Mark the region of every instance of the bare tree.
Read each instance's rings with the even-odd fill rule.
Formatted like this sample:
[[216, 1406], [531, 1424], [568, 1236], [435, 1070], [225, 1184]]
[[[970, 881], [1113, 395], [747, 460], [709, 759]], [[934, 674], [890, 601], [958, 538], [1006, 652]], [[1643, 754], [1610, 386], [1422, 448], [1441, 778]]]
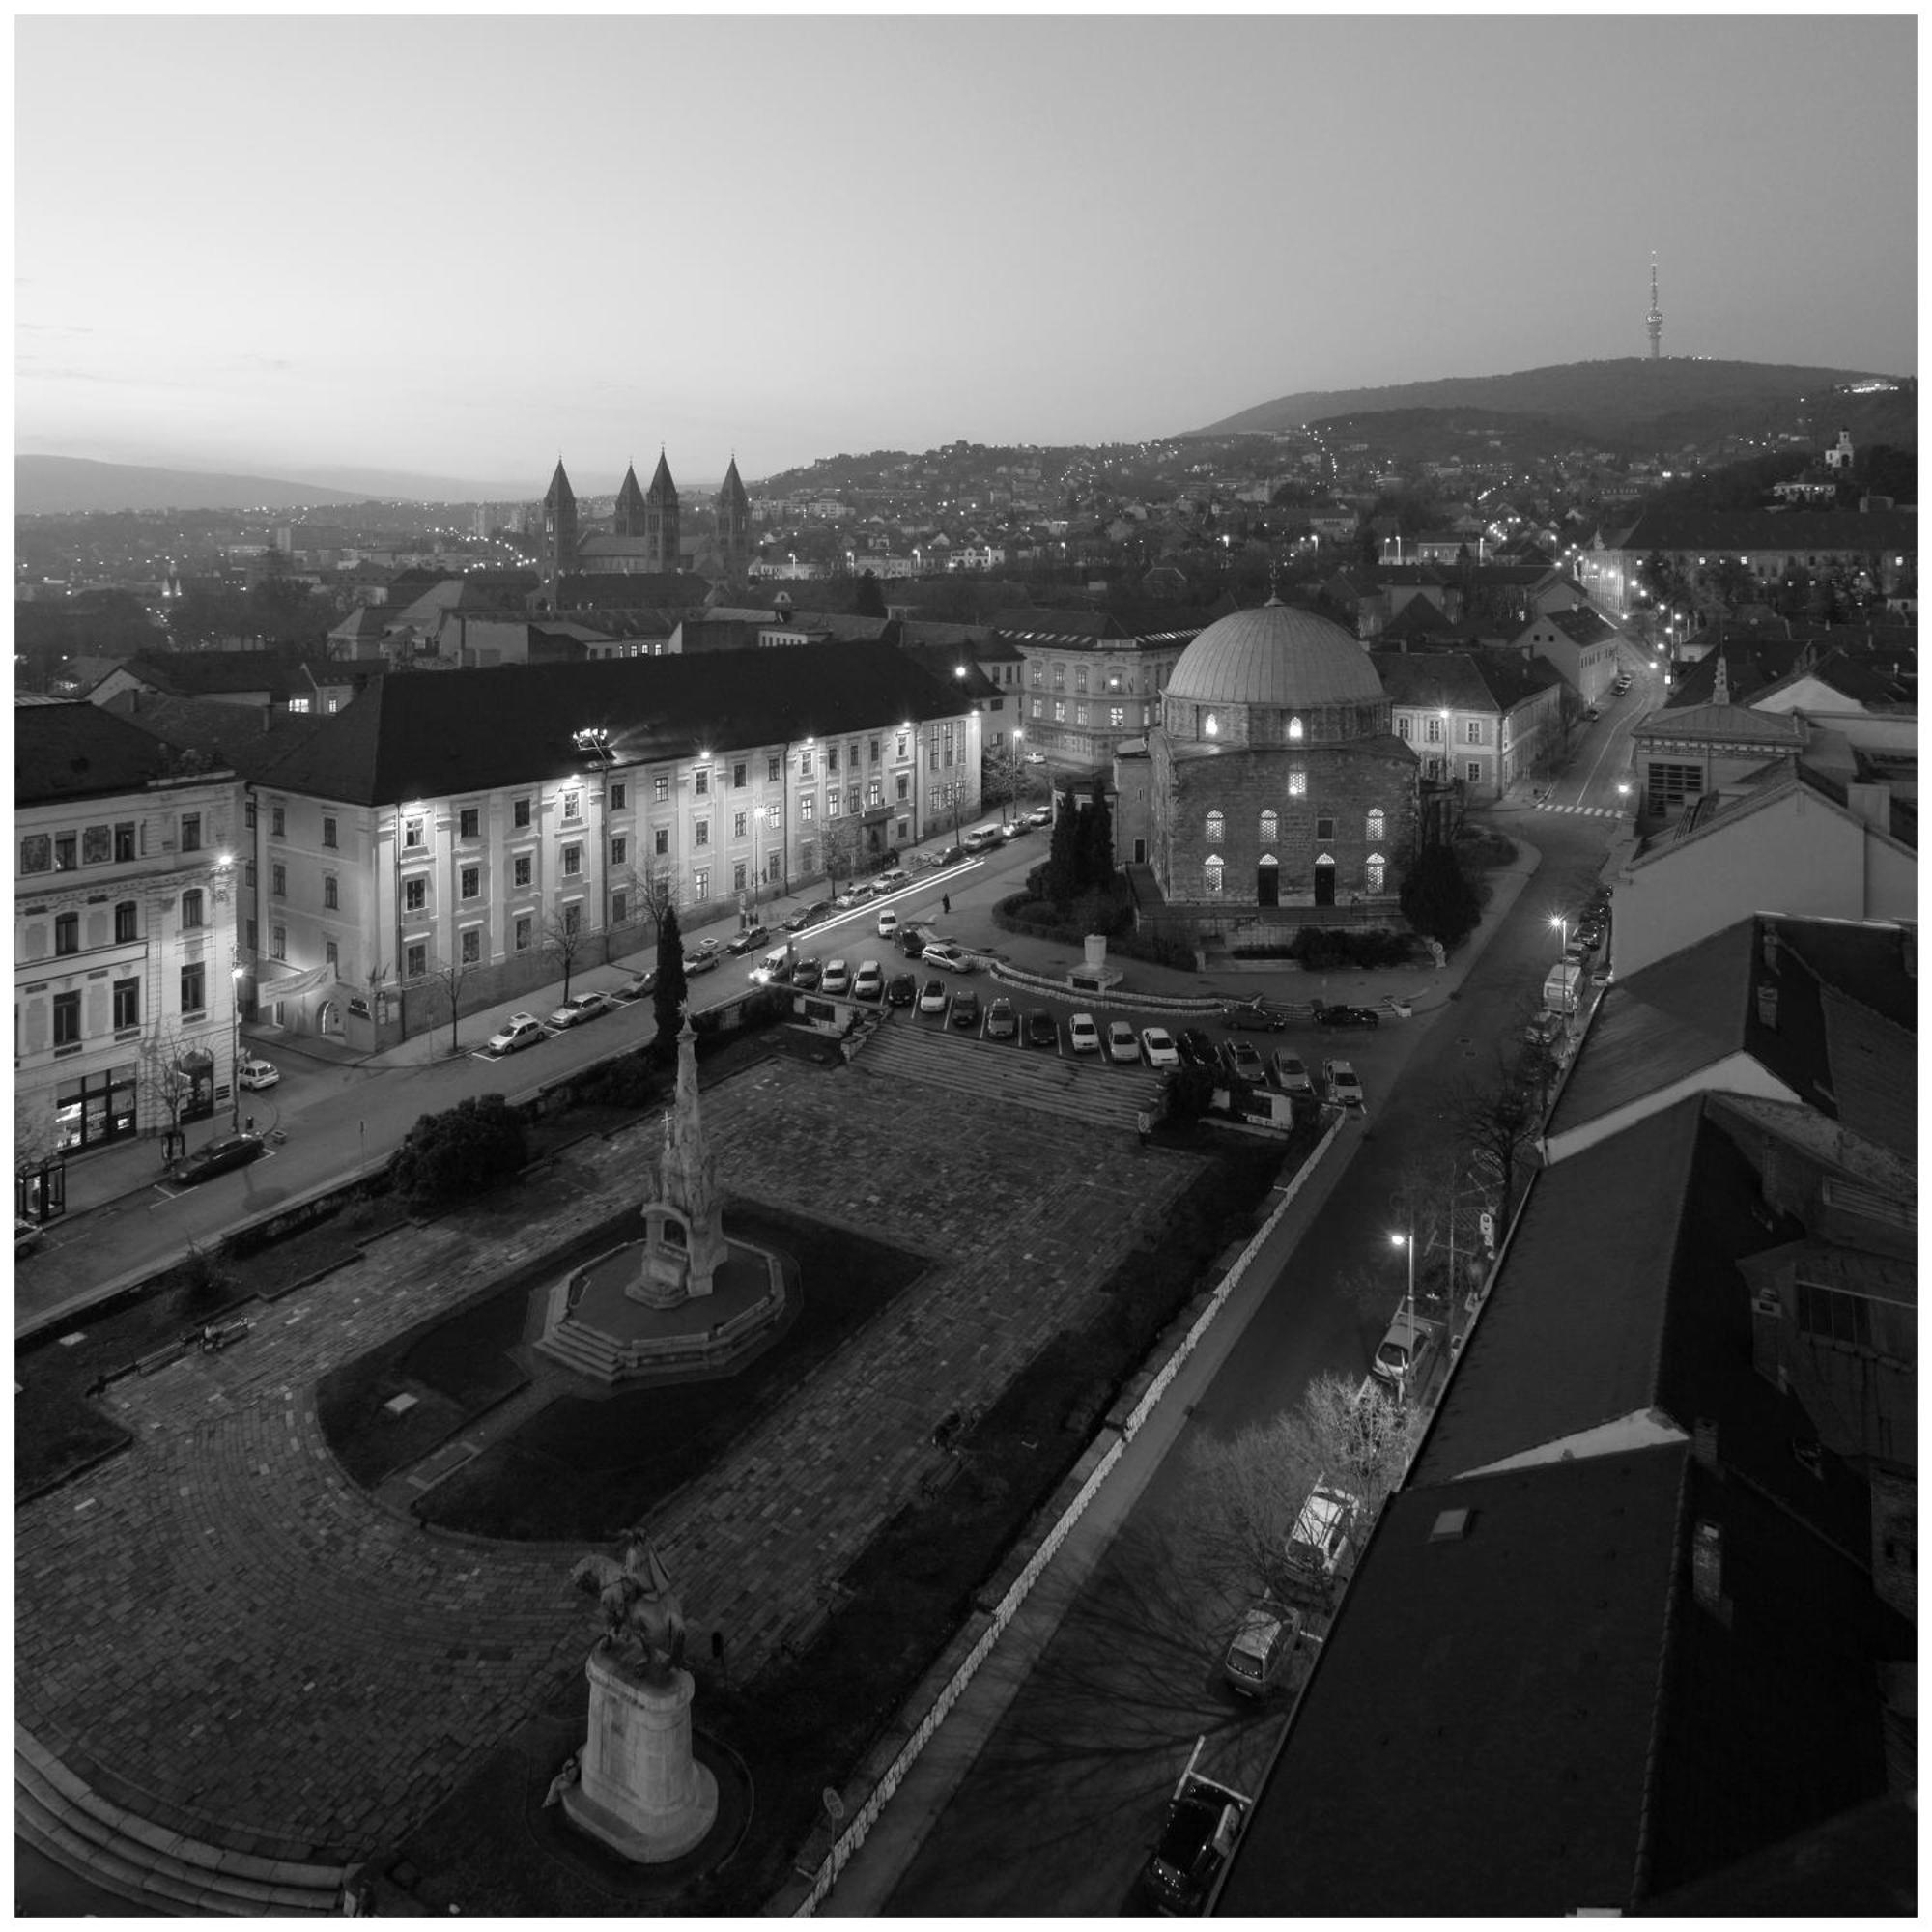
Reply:
[[182, 1143], [182, 1112], [194, 1094], [193, 1073], [182, 1064], [189, 1046], [178, 1027], [164, 1022], [156, 1024], [143, 1038], [138, 1052], [140, 1082], [151, 1107], [164, 1113], [167, 1122], [163, 1146], [163, 1160], [174, 1157]]
[[29, 1094], [16, 1094], [15, 1101], [14, 1145], [16, 1176], [24, 1176], [45, 1167], [58, 1157], [60, 1151], [58, 1119], [51, 1088]]
[[1189, 1462], [1195, 1560], [1208, 1579], [1237, 1595], [1283, 1594], [1291, 1587], [1288, 1543], [1299, 1514], [1317, 1481], [1327, 1480], [1354, 1496], [1362, 1503], [1364, 1529], [1398, 1486], [1420, 1439], [1423, 1414], [1369, 1377], [1356, 1380], [1330, 1372], [1313, 1379], [1296, 1407], [1273, 1419], [1195, 1448]]
[[586, 937], [580, 904], [572, 902], [554, 906], [544, 914], [541, 924], [541, 944], [561, 968], [563, 983], [561, 998], [567, 1002], [574, 964]]
[[435, 955], [425, 977], [437, 984], [446, 1004], [451, 1030], [452, 1056], [461, 1051], [458, 1029], [460, 991], [463, 984], [475, 969], [477, 962], [458, 958], [451, 960]]
[[655, 855], [627, 866], [622, 875], [628, 893], [637, 908], [651, 921], [654, 944], [661, 942], [666, 913], [682, 903], [682, 883], [675, 862], [668, 855]]
[[1003, 822], [1006, 822], [1008, 804], [1017, 805], [1027, 792], [1027, 768], [1024, 762], [1022, 742], [1016, 740], [989, 747], [982, 752], [981, 797], [983, 805], [1000, 805]]
[[835, 884], [841, 879], [849, 880], [856, 874], [864, 852], [864, 819], [855, 813], [825, 821], [822, 837], [822, 848], [828, 880]]
[[1469, 1164], [1495, 1192], [1498, 1222], [1505, 1223], [1516, 1194], [1520, 1171], [1527, 1167], [1527, 1155], [1542, 1125], [1540, 1062], [1526, 1068], [1520, 1054], [1505, 1059], [1497, 1079], [1489, 1084], [1465, 1082], [1451, 1094], [1446, 1114], [1455, 1141], [1467, 1151]]

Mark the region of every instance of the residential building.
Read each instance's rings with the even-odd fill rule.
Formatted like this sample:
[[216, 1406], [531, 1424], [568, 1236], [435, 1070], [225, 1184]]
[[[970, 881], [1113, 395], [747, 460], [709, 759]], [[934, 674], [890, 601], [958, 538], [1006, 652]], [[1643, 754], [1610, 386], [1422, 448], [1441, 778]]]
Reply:
[[329, 659], [311, 659], [295, 652], [259, 651], [146, 651], [121, 660], [86, 691], [88, 702], [110, 709], [129, 712], [137, 696], [204, 699], [277, 713], [322, 715], [338, 709], [352, 697], [358, 678], [345, 664]]
[[1457, 784], [1467, 803], [1491, 803], [1561, 746], [1563, 680], [1548, 662], [1500, 651], [1427, 650], [1372, 652], [1370, 658], [1389, 698], [1394, 731], [1416, 752], [1422, 780]]
[[692, 921], [740, 909], [922, 838], [962, 799], [964, 815], [978, 813], [980, 751], [979, 711], [885, 643], [858, 642], [384, 677], [254, 783], [263, 1015], [270, 1024], [335, 1036], [368, 1051], [447, 1020], [452, 980], [459, 1012], [494, 1004], [560, 977], [566, 952], [581, 966], [649, 943], [653, 904], [668, 892]]
[[1553, 667], [1587, 707], [1606, 700], [1618, 672], [1620, 632], [1594, 610], [1579, 606], [1541, 611], [1511, 641], [1514, 649], [1541, 658]]
[[29, 1122], [33, 1140], [69, 1154], [207, 1115], [232, 1095], [237, 965], [245, 966], [245, 942], [238, 952], [238, 895], [244, 887], [235, 773], [209, 757], [180, 753], [138, 725], [92, 703], [66, 703], [15, 708], [15, 1122]]
[[1200, 633], [1200, 626], [1142, 631], [1105, 613], [1055, 611], [1002, 613], [994, 619], [991, 642], [1001, 651], [1017, 651], [1024, 661], [1024, 713], [1021, 723], [1029, 748], [1045, 753], [1054, 766], [1078, 771], [1105, 770], [1119, 747], [1145, 736], [1157, 719], [1159, 695], [1183, 652]]

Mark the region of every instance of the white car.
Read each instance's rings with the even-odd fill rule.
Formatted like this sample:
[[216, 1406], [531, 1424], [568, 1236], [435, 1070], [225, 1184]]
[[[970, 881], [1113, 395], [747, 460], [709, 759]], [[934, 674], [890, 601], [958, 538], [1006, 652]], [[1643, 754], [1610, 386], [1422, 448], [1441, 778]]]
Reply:
[[821, 981], [821, 990], [828, 994], [841, 995], [850, 993], [852, 986], [852, 973], [849, 964], [842, 958], [834, 958], [826, 964]]
[[1303, 1061], [1297, 1056], [1283, 1050], [1278, 1050], [1272, 1055], [1271, 1067], [1274, 1082], [1281, 1092], [1291, 1094], [1314, 1094], [1314, 1082]]
[[507, 1054], [534, 1044], [545, 1037], [545, 1029], [536, 1016], [527, 1012], [516, 1012], [509, 1016], [488, 1041], [488, 1050], [497, 1054]]
[[945, 1013], [950, 993], [945, 982], [936, 979], [927, 980], [918, 996], [917, 1010], [922, 1013]]
[[1109, 1059], [1118, 1064], [1139, 1064], [1139, 1047], [1134, 1031], [1127, 1022], [1117, 1020], [1109, 1023], [1106, 1037], [1106, 1050]]
[[875, 892], [884, 892], [895, 889], [908, 883], [909, 875], [904, 868], [896, 866], [888, 868], [875, 876], [873, 883]]
[[1179, 1052], [1170, 1035], [1163, 1028], [1151, 1027], [1143, 1031], [1140, 1037], [1141, 1053], [1149, 1066], [1157, 1068], [1178, 1067], [1179, 1064]]
[[1406, 1306], [1398, 1312], [1378, 1348], [1371, 1366], [1374, 1375], [1406, 1396], [1424, 1373], [1435, 1343], [1435, 1331], [1417, 1320]]
[[1101, 1044], [1100, 1035], [1093, 1015], [1086, 1013], [1074, 1013], [1068, 1021], [1068, 1037], [1071, 1050], [1076, 1053], [1099, 1052]]
[[244, 1090], [257, 1091], [277, 1085], [280, 1077], [277, 1067], [270, 1062], [252, 1057], [242, 1061], [237, 1072], [238, 1085]]
[[882, 998], [884, 982], [881, 965], [877, 959], [863, 960], [852, 981], [852, 998], [859, 1000], [878, 1001]]
[[573, 995], [549, 1016], [548, 1023], [552, 1028], [568, 1029], [597, 1016], [608, 1009], [610, 1003], [609, 997], [604, 993], [592, 991]]
[[922, 962], [929, 966], [963, 974], [973, 971], [973, 959], [961, 948], [950, 942], [927, 943], [920, 956]]
[[1361, 1084], [1350, 1063], [1343, 1060], [1330, 1060], [1323, 1063], [1322, 1075], [1327, 1096], [1331, 1102], [1347, 1108], [1360, 1109], [1365, 1105]]
[[878, 914], [877, 923], [878, 935], [882, 938], [895, 938], [899, 930], [899, 918], [895, 911], [885, 909]]

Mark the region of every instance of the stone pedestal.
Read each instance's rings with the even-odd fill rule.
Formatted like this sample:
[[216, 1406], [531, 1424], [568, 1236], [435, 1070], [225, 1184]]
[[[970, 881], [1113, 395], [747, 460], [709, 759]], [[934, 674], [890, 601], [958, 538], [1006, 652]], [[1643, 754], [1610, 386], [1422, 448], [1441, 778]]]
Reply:
[[664, 1863], [695, 1848], [710, 1832], [719, 1808], [714, 1774], [693, 1758], [690, 1708], [696, 1687], [690, 1673], [676, 1669], [661, 1682], [642, 1677], [599, 1645], [585, 1662], [591, 1689], [588, 1730], [578, 1784], [562, 1791], [561, 1804], [574, 1824], [636, 1863]]

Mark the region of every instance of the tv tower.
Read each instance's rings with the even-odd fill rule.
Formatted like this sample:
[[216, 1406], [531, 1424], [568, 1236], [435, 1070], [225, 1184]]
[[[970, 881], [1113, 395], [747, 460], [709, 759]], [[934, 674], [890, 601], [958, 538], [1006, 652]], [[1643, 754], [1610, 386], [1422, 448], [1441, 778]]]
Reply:
[[1661, 335], [1663, 319], [1659, 304], [1656, 256], [1654, 252], [1651, 267], [1651, 301], [1647, 321], [1647, 327], [1650, 344], [1650, 359], [1659, 359], [1661, 352]]

